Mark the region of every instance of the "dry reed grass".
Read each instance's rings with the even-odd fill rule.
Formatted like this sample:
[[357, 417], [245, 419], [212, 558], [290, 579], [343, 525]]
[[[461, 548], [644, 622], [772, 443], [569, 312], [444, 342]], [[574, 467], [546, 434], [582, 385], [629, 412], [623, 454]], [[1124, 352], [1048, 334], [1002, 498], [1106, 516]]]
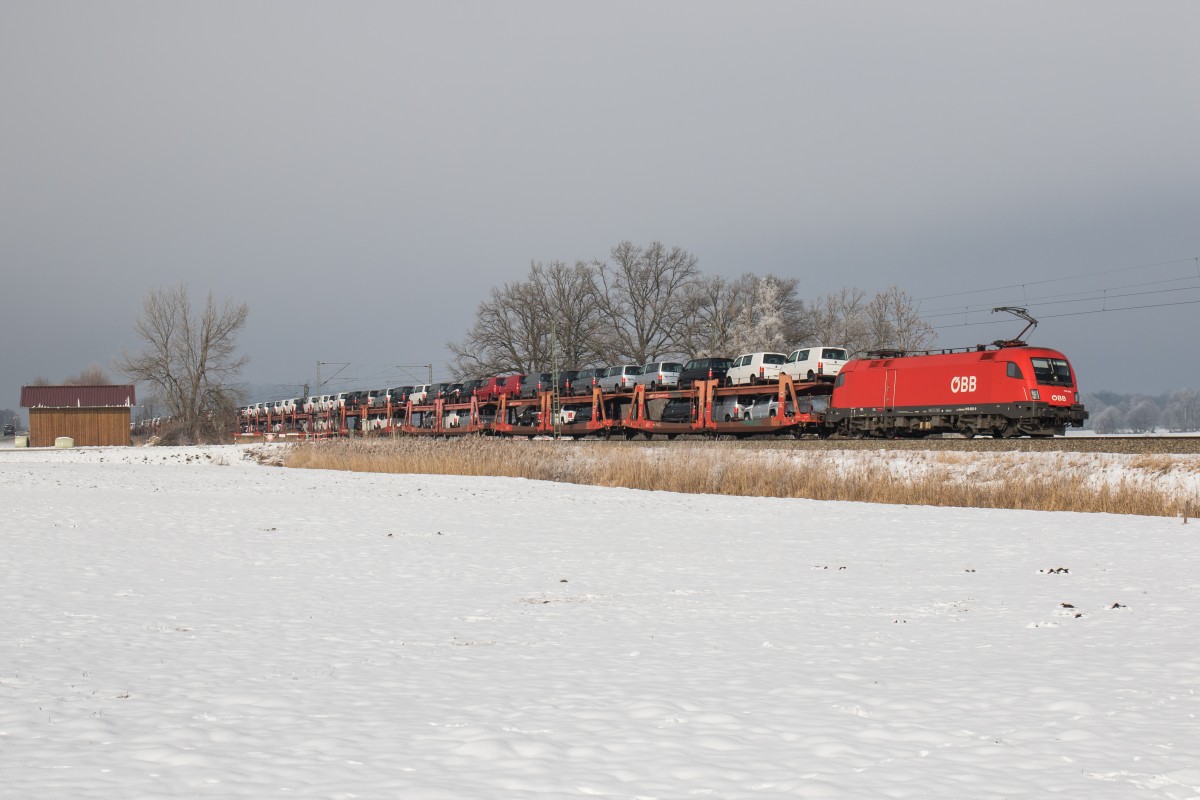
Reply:
[[[745, 451], [720, 447], [719, 443], [673, 443], [669, 445], [632, 447], [622, 443], [587, 442], [515, 441], [471, 437], [454, 440], [401, 439], [392, 441], [335, 441], [297, 445], [288, 449], [282, 461], [287, 467], [390, 473], [501, 476], [646, 490], [919, 505], [1113, 513], [1160, 516], [1195, 516], [1200, 504], [1189, 492], [1155, 487], [1126, 478], [1093, 486], [1052, 461], [1045, 471], [1016, 468], [1011, 461], [997, 461], [989, 468], [978, 469], [960, 454], [921, 454], [911, 469], [898, 468], [886, 459], [844, 459], [834, 452]], [[1153, 475], [1165, 468], [1162, 460], [1142, 463]]]

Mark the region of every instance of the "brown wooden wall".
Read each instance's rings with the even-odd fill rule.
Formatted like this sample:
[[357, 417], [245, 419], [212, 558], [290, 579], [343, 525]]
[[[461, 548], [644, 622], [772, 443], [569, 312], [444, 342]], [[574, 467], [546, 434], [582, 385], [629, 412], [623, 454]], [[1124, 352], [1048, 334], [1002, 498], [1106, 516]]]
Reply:
[[130, 429], [131, 409], [127, 407], [101, 407], [97, 408], [29, 408], [30, 436], [29, 447], [53, 447], [58, 436], [72, 437], [76, 446], [96, 446], [109, 445], [126, 446], [130, 444]]

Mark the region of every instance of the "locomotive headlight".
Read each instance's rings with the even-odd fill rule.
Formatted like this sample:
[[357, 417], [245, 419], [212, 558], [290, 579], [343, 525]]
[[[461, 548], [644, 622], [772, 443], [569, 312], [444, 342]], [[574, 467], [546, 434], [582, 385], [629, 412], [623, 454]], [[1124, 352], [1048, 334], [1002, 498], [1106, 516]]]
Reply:
[[1040, 400], [1040, 395], [1039, 390], [1035, 389], [1030, 390], [1031, 399], [1036, 400]]
[[1073, 403], [1074, 403], [1078, 404], [1080, 401], [1078, 392], [1074, 392], [1073, 395]]

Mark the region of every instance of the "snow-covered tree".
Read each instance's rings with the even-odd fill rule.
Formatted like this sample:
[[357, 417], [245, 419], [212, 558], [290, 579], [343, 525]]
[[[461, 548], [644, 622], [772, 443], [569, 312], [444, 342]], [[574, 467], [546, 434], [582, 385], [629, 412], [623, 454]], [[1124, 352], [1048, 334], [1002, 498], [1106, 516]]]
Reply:
[[1118, 432], [1124, 428], [1125, 424], [1124, 415], [1117, 406], [1110, 406], [1105, 408], [1093, 416], [1091, 420], [1093, 430], [1099, 434], [1113, 434]]
[[1200, 393], [1192, 389], [1183, 389], [1171, 393], [1160, 420], [1162, 425], [1173, 431], [1183, 432], [1200, 430]]
[[1126, 424], [1133, 433], [1154, 432], [1160, 415], [1160, 410], [1153, 400], [1146, 398], [1135, 404], [1126, 417]]

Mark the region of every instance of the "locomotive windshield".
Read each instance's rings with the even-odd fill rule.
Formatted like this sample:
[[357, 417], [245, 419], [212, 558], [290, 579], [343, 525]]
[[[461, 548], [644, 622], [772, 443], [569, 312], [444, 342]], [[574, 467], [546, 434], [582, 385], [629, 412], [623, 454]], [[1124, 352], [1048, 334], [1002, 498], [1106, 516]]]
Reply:
[[1045, 358], [1036, 358], [1031, 358], [1032, 365], [1037, 382], [1042, 385], [1061, 385], [1068, 386], [1073, 385], [1070, 367], [1067, 361], [1063, 359]]

